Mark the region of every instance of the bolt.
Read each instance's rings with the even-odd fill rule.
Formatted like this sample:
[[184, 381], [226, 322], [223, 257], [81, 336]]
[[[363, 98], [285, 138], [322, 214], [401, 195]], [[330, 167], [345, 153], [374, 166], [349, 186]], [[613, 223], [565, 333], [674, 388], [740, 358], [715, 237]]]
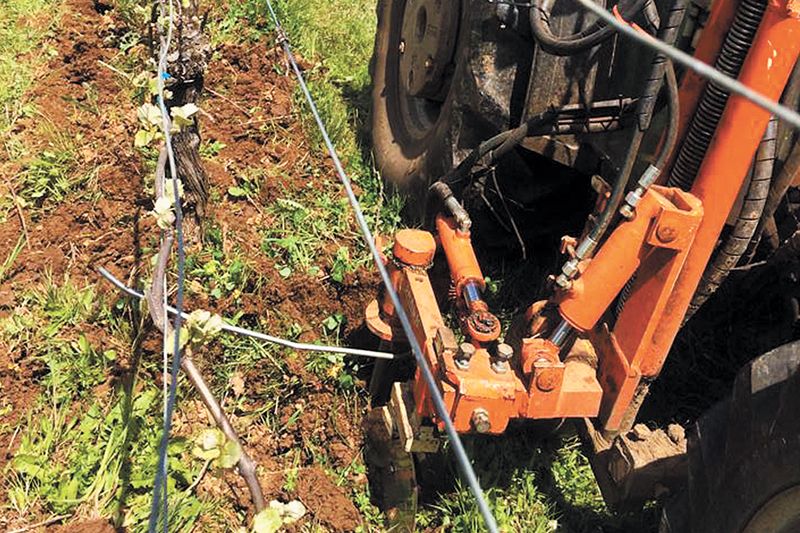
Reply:
[[430, 70], [433, 68], [434, 64], [433, 58], [429, 56], [425, 61], [424, 66], [426, 70]]
[[503, 362], [507, 362], [511, 360], [514, 354], [513, 348], [509, 345], [505, 343], [498, 343], [496, 349], [496, 356], [498, 360]]
[[553, 390], [556, 386], [558, 377], [556, 372], [548, 369], [544, 369], [536, 378], [536, 385], [538, 389], [544, 392], [548, 392]]
[[467, 342], [465, 342], [460, 344], [458, 351], [456, 355], [455, 360], [456, 365], [463, 369], [468, 367], [471, 359], [476, 351], [475, 346]]
[[510, 361], [514, 354], [513, 348], [509, 345], [504, 343], [498, 343], [496, 347], [495, 355], [491, 363], [491, 366], [494, 372], [500, 374], [505, 373], [509, 368], [508, 362]]
[[488, 412], [482, 408], [478, 408], [473, 411], [471, 418], [471, 422], [474, 429], [479, 433], [486, 433], [491, 429], [491, 424]]
[[572, 286], [572, 280], [563, 274], [561, 274], [554, 279], [554, 283], [563, 290], [569, 290]]
[[632, 206], [626, 203], [620, 209], [620, 215], [624, 217], [625, 219], [629, 220], [633, 218], [634, 214], [634, 210]]
[[401, 40], [399, 44], [399, 52], [400, 54], [404, 54], [406, 46], [405, 40]]
[[656, 235], [659, 240], [664, 243], [668, 243], [673, 241], [677, 238], [678, 234], [677, 229], [671, 226], [667, 225], [657, 227]]

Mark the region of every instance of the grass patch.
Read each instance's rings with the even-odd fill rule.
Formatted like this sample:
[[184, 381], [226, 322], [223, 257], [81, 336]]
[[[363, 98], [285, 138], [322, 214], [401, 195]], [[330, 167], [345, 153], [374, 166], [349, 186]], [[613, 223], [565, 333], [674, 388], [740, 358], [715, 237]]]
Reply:
[[[155, 384], [116, 383], [109, 379], [122, 357], [135, 367], [137, 354], [128, 351], [131, 332], [127, 307], [112, 305], [97, 296], [91, 287], [78, 289], [67, 280], [59, 284], [49, 279], [41, 289], [27, 292], [21, 299], [15, 313], [0, 321], [0, 342], [13, 353], [22, 351], [42, 369], [42, 395], [18, 423], [19, 445], [13, 458], [0, 475], [7, 498], [6, 510], [22, 518], [44, 514], [90, 515], [101, 514], [136, 532], [146, 527], [160, 432], [160, 391]], [[202, 465], [190, 456], [191, 442], [181, 438], [172, 438], [169, 449], [170, 461], [171, 531], [190, 531], [202, 514], [217, 505], [182, 491], [189, 486]], [[85, 331], [106, 331], [110, 337], [93, 340]]]
[[0, 11], [0, 107], [2, 111], [0, 118], [0, 132], [6, 133], [7, 129], [23, 112], [26, 102], [23, 96], [29, 88], [36, 73], [47, 57], [56, 52], [51, 46], [40, 47], [43, 39], [58, 22], [61, 0], [5, 0]]
[[[358, 187], [357, 195], [371, 226], [376, 231], [390, 233], [400, 224], [401, 201], [397, 198], [385, 199], [380, 178], [373, 167], [367, 130], [370, 79], [368, 67], [372, 53], [376, 20], [374, 0], [340, 0], [323, 4], [307, 0], [277, 0], [274, 6], [295, 51], [313, 66], [304, 73], [312, 94], [348, 174]], [[303, 193], [283, 199], [287, 202], [296, 202], [302, 207], [287, 209], [285, 205], [270, 208], [280, 227], [295, 222], [297, 217], [315, 217], [328, 209], [332, 214], [297, 238], [276, 229], [265, 236], [267, 247], [277, 246], [276, 254], [283, 256], [283, 268], [312, 268], [315, 256], [320, 252], [319, 243], [329, 243], [332, 235], [344, 235], [341, 231], [345, 226], [349, 241], [343, 245], [357, 264], [366, 264], [366, 248], [355, 228], [351, 210], [346, 202], [338, 203], [341, 187], [336, 180], [314, 194]], [[249, 0], [233, 6], [212, 32], [212, 40], [219, 41], [235, 38], [240, 41], [273, 36], [273, 28], [264, 0]], [[301, 118], [318, 156], [326, 153], [319, 131], [298, 88], [295, 94], [295, 107], [301, 111]], [[239, 28], [245, 19], [255, 31], [232, 33], [232, 28]], [[340, 253], [339, 262], [344, 262], [344, 251]], [[308, 247], [309, 240], [317, 241], [316, 245]]]

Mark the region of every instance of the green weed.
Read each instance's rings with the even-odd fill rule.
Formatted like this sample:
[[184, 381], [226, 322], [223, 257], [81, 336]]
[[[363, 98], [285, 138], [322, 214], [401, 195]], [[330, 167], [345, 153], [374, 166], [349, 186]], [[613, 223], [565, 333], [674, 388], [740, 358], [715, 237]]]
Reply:
[[[14, 353], [24, 350], [29, 358], [37, 359], [43, 368], [41, 396], [18, 424], [19, 445], [12, 459], [0, 475], [10, 511], [21, 517], [39, 514], [88, 514], [108, 516], [131, 531], [142, 531], [146, 526], [160, 434], [160, 390], [154, 385], [135, 386], [135, 381], [115, 384], [101, 391], [127, 342], [113, 339], [130, 339], [131, 331], [125, 316], [98, 296], [90, 286], [79, 290], [66, 280], [59, 285], [49, 278], [40, 290], [29, 291], [21, 296], [16, 312], [0, 321], [0, 341]], [[170, 530], [190, 531], [201, 515], [216, 504], [212, 501], [202, 501], [186, 491], [202, 466], [190, 456], [191, 442], [174, 437], [169, 445], [170, 471], [168, 481], [172, 503], [170, 507]], [[81, 332], [98, 328], [115, 337], [95, 345]]]
[[5, 0], [0, 11], [0, 108], [2, 112], [0, 119], [0, 132], [5, 133], [7, 129], [21, 114], [27, 102], [24, 96], [31, 84], [37, 71], [54, 51], [50, 46], [41, 47], [40, 43], [59, 20], [61, 0]]
[[251, 268], [238, 249], [226, 252], [223, 248], [224, 237], [221, 228], [215, 225], [211, 225], [206, 228], [205, 235], [205, 245], [201, 251], [187, 256], [186, 267], [188, 278], [194, 281], [189, 287], [190, 291], [205, 293], [216, 300], [231, 296], [235, 300], [239, 298], [242, 292], [257, 289], [261, 279], [254, 275]]

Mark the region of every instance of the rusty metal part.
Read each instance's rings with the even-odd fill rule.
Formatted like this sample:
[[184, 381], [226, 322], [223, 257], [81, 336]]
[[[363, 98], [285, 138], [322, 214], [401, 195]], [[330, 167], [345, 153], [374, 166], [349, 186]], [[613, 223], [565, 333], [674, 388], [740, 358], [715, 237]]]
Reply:
[[606, 440], [595, 428], [591, 421], [583, 420], [578, 426], [593, 449], [590, 455], [590, 462], [604, 498], [610, 508], [625, 511], [621, 506], [635, 506], [657, 497], [676, 492], [685, 484], [687, 467], [685, 430], [677, 424], [670, 424], [667, 429], [651, 429], [643, 424], [637, 424], [630, 431], [611, 440]]
[[462, 323], [465, 333], [475, 340], [482, 343], [489, 343], [498, 338], [500, 334], [501, 325], [499, 319], [489, 312], [482, 309], [477, 309], [473, 311], [466, 311], [463, 316]]
[[423, 421], [413, 407], [413, 392], [411, 383], [393, 383], [388, 407], [394, 426], [404, 450], [409, 453], [433, 453], [439, 450], [441, 442], [437, 437], [432, 426], [423, 425]]
[[373, 492], [386, 517], [388, 527], [397, 531], [414, 531], [418, 498], [414, 457], [405, 448], [398, 436], [392, 414], [388, 406], [372, 408], [364, 419], [365, 439], [365, 457]]
[[439, 0], [406, 0], [401, 36], [399, 68], [401, 81], [410, 95], [419, 97], [434, 98], [439, 97], [449, 65], [452, 61], [458, 30], [460, 11], [452, 3]]

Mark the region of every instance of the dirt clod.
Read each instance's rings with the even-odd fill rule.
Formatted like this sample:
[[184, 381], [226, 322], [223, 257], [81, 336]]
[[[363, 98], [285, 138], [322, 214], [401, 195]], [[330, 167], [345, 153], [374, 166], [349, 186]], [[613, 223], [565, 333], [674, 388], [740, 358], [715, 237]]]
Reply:
[[312, 467], [301, 471], [298, 478], [297, 491], [299, 498], [314, 517], [335, 531], [352, 531], [360, 525], [361, 521], [358, 511], [343, 489], [335, 484], [320, 468]]

